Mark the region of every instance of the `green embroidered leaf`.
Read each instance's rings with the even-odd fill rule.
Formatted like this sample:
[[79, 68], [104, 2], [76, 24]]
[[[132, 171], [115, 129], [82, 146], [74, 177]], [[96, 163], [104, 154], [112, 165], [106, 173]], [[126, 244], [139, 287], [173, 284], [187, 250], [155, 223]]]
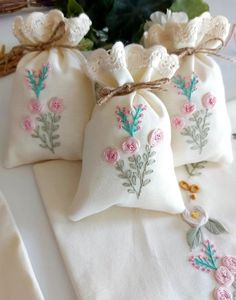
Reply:
[[130, 178], [132, 173], [131, 172], [130, 170], [127, 170], [126, 175], [129, 179]]
[[143, 160], [146, 161], [147, 161], [147, 154], [145, 153], [143, 153]]
[[135, 186], [136, 184], [136, 176], [134, 174], [132, 177], [132, 182]]
[[201, 15], [203, 12], [208, 11], [209, 11], [209, 5], [202, 0], [190, 0], [192, 1], [186, 0], [175, 0], [173, 4], [171, 5], [170, 9], [174, 12], [182, 11], [186, 12], [190, 19], [192, 19], [196, 17]]
[[150, 169], [150, 170], [145, 171], [145, 175], [147, 175], [153, 173], [153, 170]]
[[59, 142], [57, 142], [53, 144], [54, 149], [56, 147], [58, 147], [62, 144]]
[[138, 165], [139, 169], [141, 169], [143, 165], [143, 162], [140, 162]]
[[187, 232], [186, 239], [187, 237], [187, 242], [189, 246], [191, 249], [195, 248], [201, 244], [203, 240], [203, 236], [202, 233], [201, 228], [195, 227], [197, 228], [193, 227], [195, 228], [190, 228]]
[[150, 179], [146, 179], [145, 181], [144, 179], [143, 186], [145, 186], [151, 182], [151, 180]]
[[217, 235], [222, 233], [226, 233], [228, 232], [224, 226], [218, 221], [215, 219], [209, 219], [207, 223], [204, 225], [207, 230], [212, 233]]
[[151, 159], [147, 162], [147, 164], [148, 166], [154, 164], [156, 161], [157, 160]]
[[156, 152], [154, 151], [152, 151], [149, 156], [150, 157], [152, 157], [156, 155]]
[[128, 157], [128, 159], [130, 162], [134, 162], [134, 157], [132, 156], [130, 157]]
[[131, 185], [128, 183], [125, 182], [121, 184], [126, 187], [130, 187]]
[[136, 165], [131, 163], [129, 164], [131, 169], [136, 169]]
[[136, 194], [134, 193], [137, 193], [133, 190], [130, 189], [126, 190], [130, 193]]

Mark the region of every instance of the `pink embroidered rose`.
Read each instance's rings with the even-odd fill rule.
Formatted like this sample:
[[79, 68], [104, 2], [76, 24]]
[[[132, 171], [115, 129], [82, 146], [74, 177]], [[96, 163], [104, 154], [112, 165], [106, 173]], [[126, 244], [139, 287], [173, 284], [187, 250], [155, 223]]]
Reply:
[[233, 274], [229, 271], [229, 269], [224, 266], [221, 266], [216, 270], [215, 275], [216, 281], [221, 285], [225, 286], [229, 286], [233, 283], [234, 279], [234, 278]]
[[30, 133], [35, 129], [35, 124], [33, 120], [29, 117], [25, 117], [22, 122], [22, 126], [24, 130]]
[[162, 130], [160, 129], [155, 129], [151, 131], [148, 136], [148, 143], [153, 147], [157, 146], [163, 139], [163, 137], [164, 135]]
[[57, 113], [61, 113], [64, 109], [64, 107], [63, 100], [59, 98], [55, 97], [51, 98], [48, 104], [48, 106], [51, 112]]
[[233, 298], [232, 294], [229, 290], [224, 287], [219, 287], [214, 290], [214, 299], [217, 300], [233, 300]]
[[202, 104], [205, 108], [210, 109], [211, 109], [215, 106], [216, 102], [216, 97], [211, 94], [212, 93], [209, 93], [205, 94], [202, 98]]
[[115, 148], [109, 147], [105, 149], [103, 153], [103, 156], [106, 162], [108, 162], [110, 164], [115, 164], [119, 159], [119, 155], [118, 151]]
[[172, 127], [173, 127], [178, 130], [182, 130], [185, 126], [185, 121], [182, 117], [175, 115], [177, 116], [173, 116], [171, 120]]
[[195, 112], [196, 108], [195, 104], [192, 103], [188, 101], [184, 102], [184, 103], [182, 107], [182, 112], [185, 114], [191, 114]]
[[230, 256], [224, 256], [222, 259], [222, 265], [226, 267], [231, 273], [235, 275], [236, 273], [236, 257]]
[[37, 113], [41, 113], [43, 109], [43, 107], [39, 100], [33, 99], [31, 99], [29, 103], [29, 109], [31, 112], [36, 114]]
[[135, 139], [137, 138], [131, 137], [126, 138], [123, 142], [121, 147], [123, 151], [126, 153], [132, 154], [136, 153], [139, 149], [140, 148], [140, 144], [139, 140]]
[[203, 225], [207, 223], [208, 221], [208, 215], [206, 211], [200, 206], [193, 206], [193, 207], [189, 209], [185, 209], [185, 210], [182, 214], [183, 218], [190, 226], [194, 227], [198, 227]]

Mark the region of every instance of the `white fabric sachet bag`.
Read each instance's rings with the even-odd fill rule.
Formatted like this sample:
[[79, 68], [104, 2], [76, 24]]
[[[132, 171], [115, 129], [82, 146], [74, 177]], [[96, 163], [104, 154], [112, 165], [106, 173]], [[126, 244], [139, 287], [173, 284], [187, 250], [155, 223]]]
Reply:
[[[35, 12], [29, 15], [25, 20], [20, 16], [15, 18], [13, 26], [14, 33], [21, 45], [28, 45], [32, 47], [32, 52], [25, 54], [18, 64], [15, 75], [11, 105], [11, 122], [7, 155], [5, 163], [6, 167], [12, 167], [33, 162], [59, 158], [69, 160], [81, 160], [84, 129], [89, 119], [93, 106], [93, 91], [91, 82], [85, 74], [82, 68], [84, 57], [79, 50], [75, 48], [90, 28], [91, 22], [85, 14], [67, 20], [59, 10], [53, 10], [48, 13]], [[51, 45], [40, 51], [33, 51], [35, 46], [47, 43]], [[48, 43], [51, 38], [55, 42]]]
[[70, 211], [70, 218], [76, 221], [104, 210], [115, 205], [163, 211], [170, 213], [180, 213], [184, 210], [184, 206], [175, 176], [170, 141], [171, 136], [169, 118], [165, 107], [156, 95], [146, 89], [140, 89], [130, 93], [122, 94], [121, 90], [127, 87], [126, 83], [137, 84], [171, 77], [178, 67], [178, 58], [174, 55], [168, 55], [165, 48], [160, 46], [146, 49], [139, 45], [134, 44], [124, 47], [121, 42], [117, 42], [109, 52], [99, 48], [88, 59], [88, 71], [91, 77], [101, 86], [106, 88], [104, 92], [108, 91], [109, 96], [104, 98], [106, 103], [95, 107], [91, 119], [86, 127], [83, 154], [82, 172], [78, 189]]
[[223, 163], [232, 163], [231, 132], [230, 123], [226, 108], [224, 86], [220, 69], [217, 64], [208, 54], [218, 47], [221, 47], [227, 37], [229, 30], [229, 23], [227, 19], [221, 16], [213, 17], [207, 12], [189, 21], [186, 13], [172, 13], [168, 10], [166, 15], [160, 12], [157, 12], [151, 15], [151, 22], [147, 23], [143, 40], [146, 48], [161, 44], [166, 47], [170, 53], [180, 53], [184, 54], [180, 61], [180, 67], [165, 92], [157, 91], [157, 94], [165, 104], [171, 119], [172, 127], [172, 145], [175, 166], [202, 161], [209, 161]]

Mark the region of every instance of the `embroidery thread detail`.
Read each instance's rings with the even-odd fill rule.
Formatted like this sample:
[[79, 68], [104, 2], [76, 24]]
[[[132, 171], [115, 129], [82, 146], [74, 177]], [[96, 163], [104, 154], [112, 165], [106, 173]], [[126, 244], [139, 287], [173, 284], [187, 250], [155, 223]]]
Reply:
[[190, 228], [187, 232], [186, 236], [187, 242], [189, 246], [191, 249], [195, 248], [201, 244], [203, 240], [203, 234], [202, 229], [204, 228], [210, 232], [211, 233], [217, 235], [222, 233], [226, 233], [228, 232], [226, 228], [218, 221], [216, 219], [210, 218], [208, 216], [207, 212], [200, 206], [193, 206], [189, 209], [187, 209], [183, 212], [182, 216], [185, 222], [186, 222], [193, 228]]
[[129, 169], [127, 170], [124, 169], [125, 164], [124, 160], [119, 160], [116, 164], [116, 170], [120, 172], [119, 173], [118, 175], [121, 179], [125, 179], [127, 181], [122, 183], [123, 186], [129, 188], [126, 190], [130, 193], [132, 193], [136, 194], [137, 199], [139, 198], [142, 192], [142, 189], [151, 182], [151, 178], [146, 178], [146, 176], [154, 172], [153, 171], [153, 170], [148, 167], [155, 163], [155, 161], [152, 157], [156, 155], [156, 151], [152, 151], [152, 146], [146, 144], [145, 148], [145, 152], [141, 155], [139, 154], [128, 157], [129, 165]]
[[29, 88], [34, 92], [37, 99], [39, 98], [41, 91], [45, 89], [46, 85], [45, 84], [45, 80], [47, 79], [49, 71], [50, 70], [49, 63], [47, 63], [42, 66], [41, 70], [37, 71], [26, 70], [26, 81], [28, 85]]
[[121, 108], [117, 106], [116, 112], [118, 124], [119, 129], [123, 128], [129, 135], [129, 136], [133, 137], [141, 128], [142, 119], [144, 115], [144, 111], [148, 108], [146, 107], [148, 106], [141, 104], [138, 105], [133, 107], [133, 110], [130, 109], [126, 107]]
[[55, 153], [55, 148], [60, 146], [61, 144], [58, 140], [60, 137], [60, 135], [56, 133], [59, 129], [59, 123], [61, 119], [61, 114], [64, 109], [64, 105], [63, 100], [57, 97], [53, 97], [48, 101], [47, 106], [42, 105], [39, 99], [41, 92], [47, 87], [45, 82], [48, 76], [50, 69], [49, 63], [43, 64], [42, 68], [38, 71], [26, 70], [26, 77], [25, 77], [27, 85], [34, 93], [37, 99], [31, 99], [28, 105], [28, 109], [31, 113], [35, 115], [34, 118], [28, 117], [24, 118], [22, 124], [24, 130], [31, 134], [31, 137], [40, 140], [39, 146], [44, 149], [47, 149], [53, 153]]
[[200, 170], [204, 169], [206, 167], [207, 161], [203, 161], [195, 163], [187, 164], [184, 166], [186, 170], [186, 171], [190, 177], [194, 176], [198, 176], [202, 174]]
[[202, 98], [202, 103], [203, 109], [196, 110], [196, 105], [191, 102], [192, 98], [192, 94], [196, 91], [198, 82], [199, 82], [198, 76], [193, 72], [190, 78], [182, 77], [179, 75], [175, 76], [172, 80], [178, 90], [178, 94], [183, 96], [187, 98], [187, 101], [184, 102], [181, 109], [182, 114], [186, 116], [189, 115], [188, 122], [191, 124], [187, 126], [185, 120], [180, 116], [172, 116], [172, 125], [175, 129], [180, 130], [180, 134], [186, 137], [186, 141], [189, 145], [191, 150], [195, 150], [198, 151], [199, 155], [202, 153], [203, 149], [208, 143], [208, 134], [210, 130], [210, 124], [208, 121], [209, 117], [213, 114], [209, 110], [214, 108], [217, 101], [215, 96], [210, 93], [206, 93]]
[[204, 110], [199, 110], [192, 114], [192, 115], [188, 120], [194, 124], [186, 127], [182, 129], [181, 135], [188, 137], [189, 138], [185, 141], [190, 145], [190, 149], [194, 150], [198, 150], [199, 154], [201, 154], [204, 147], [207, 145], [208, 141], [207, 136], [208, 138], [208, 133], [210, 129], [210, 123], [207, 122], [208, 118], [213, 114], [211, 112], [210, 114], [208, 109]]

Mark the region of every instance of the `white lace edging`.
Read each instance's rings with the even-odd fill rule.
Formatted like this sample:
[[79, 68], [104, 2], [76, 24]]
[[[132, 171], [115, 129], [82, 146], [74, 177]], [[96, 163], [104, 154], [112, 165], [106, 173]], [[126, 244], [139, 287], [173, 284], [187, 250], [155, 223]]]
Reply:
[[21, 44], [36, 44], [42, 42], [46, 42], [50, 37], [53, 31], [59, 23], [59, 22], [64, 21], [66, 25], [66, 31], [64, 36], [56, 44], [64, 45], [76, 46], [87, 33], [92, 23], [87, 15], [83, 13], [78, 17], [69, 19], [65, 18], [62, 12], [58, 10], [52, 10], [47, 13], [34, 12], [24, 19], [22, 16], [18, 16], [14, 19], [13, 26], [13, 32], [14, 34]]
[[179, 67], [179, 61], [177, 55], [169, 55], [166, 49], [162, 46], [157, 46], [147, 49], [140, 45], [136, 44], [132, 44], [125, 47], [122, 42], [118, 42], [113, 45], [111, 50], [107, 51], [103, 49], [99, 49], [94, 51], [88, 58], [88, 62], [87, 67], [90, 78], [91, 77], [95, 80], [97, 80], [102, 72], [112, 73], [116, 70], [126, 70], [132, 74], [134, 70], [143, 69], [147, 69], [151, 68], [155, 69], [162, 78], [171, 78]]
[[[144, 33], [144, 43], [146, 47], [150, 47], [158, 44], [162, 44], [168, 48], [168, 50], [178, 49], [186, 47], [196, 47], [201, 44], [211, 39], [219, 38], [225, 41], [228, 35], [230, 26], [228, 19], [226, 17], [222, 16], [211, 17], [211, 16], [207, 11], [200, 16], [193, 19], [188, 22], [183, 22], [179, 23], [175, 22], [167, 22], [161, 25], [153, 22], [149, 29]], [[220, 43], [216, 41], [210, 43], [210, 46], [215, 46]]]

